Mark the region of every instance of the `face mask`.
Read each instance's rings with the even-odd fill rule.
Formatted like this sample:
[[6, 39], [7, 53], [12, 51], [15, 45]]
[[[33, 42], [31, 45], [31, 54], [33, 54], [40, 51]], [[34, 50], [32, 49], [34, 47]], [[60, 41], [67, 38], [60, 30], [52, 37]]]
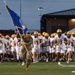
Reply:
[[39, 36], [37, 35], [33, 36], [36, 38]]
[[48, 39], [48, 36], [44, 37], [47, 39]]

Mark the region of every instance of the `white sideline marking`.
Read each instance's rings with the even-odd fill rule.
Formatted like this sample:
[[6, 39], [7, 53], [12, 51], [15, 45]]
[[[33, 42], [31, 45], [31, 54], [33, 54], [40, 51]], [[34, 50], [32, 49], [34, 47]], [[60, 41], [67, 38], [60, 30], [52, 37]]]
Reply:
[[[75, 65], [66, 65], [62, 64], [59, 62], [58, 61], [58, 65], [62, 67], [75, 67]], [[75, 73], [75, 71], [70, 71], [73, 73]]]
[[72, 71], [72, 73], [75, 73], [75, 71]]
[[58, 61], [58, 65], [62, 67], [75, 67], [75, 65], [66, 65], [62, 64], [59, 62]]

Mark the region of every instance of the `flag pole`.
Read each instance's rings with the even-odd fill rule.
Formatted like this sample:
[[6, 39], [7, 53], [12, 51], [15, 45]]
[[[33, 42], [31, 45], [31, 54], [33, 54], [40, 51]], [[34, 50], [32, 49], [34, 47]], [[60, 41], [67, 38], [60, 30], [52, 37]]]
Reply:
[[[9, 13], [10, 14], [15, 26], [19, 34], [20, 38], [21, 38], [23, 43], [22, 44], [24, 45], [24, 49], [25, 47], [27, 54], [28, 52], [28, 48], [27, 50], [26, 44], [23, 39], [19, 30], [20, 29], [23, 31], [20, 23], [19, 20], [20, 18], [17, 14], [7, 7], [6, 6], [8, 6], [5, 2], [5, 6], [7, 9]], [[15, 18], [15, 19], [14, 20], [14, 18]], [[16, 24], [17, 24], [17, 25], [16, 26]], [[21, 28], [20, 28], [20, 27], [21, 27]]]
[[22, 37], [19, 31], [17, 26], [16, 25], [17, 32], [18, 30], [19, 35], [22, 40], [23, 43], [22, 44], [24, 45], [24, 49], [25, 47], [27, 54], [28, 52], [28, 50]]

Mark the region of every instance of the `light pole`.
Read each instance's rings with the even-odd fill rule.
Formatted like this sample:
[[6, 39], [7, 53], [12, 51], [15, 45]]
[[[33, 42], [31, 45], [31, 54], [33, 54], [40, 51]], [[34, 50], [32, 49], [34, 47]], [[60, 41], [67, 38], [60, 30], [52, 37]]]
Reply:
[[20, 1], [20, 19], [22, 16], [22, 11], [21, 4], [21, 0]]
[[40, 10], [40, 15], [39, 15], [41, 18], [42, 14], [42, 10], [45, 8], [41, 7], [38, 7], [39, 12]]
[[[40, 10], [40, 16], [39, 14], [40, 18], [40, 29], [41, 27], [41, 23], [42, 11], [44, 8], [42, 7], [38, 7], [39, 12]], [[41, 32], [41, 29], [40, 30]]]

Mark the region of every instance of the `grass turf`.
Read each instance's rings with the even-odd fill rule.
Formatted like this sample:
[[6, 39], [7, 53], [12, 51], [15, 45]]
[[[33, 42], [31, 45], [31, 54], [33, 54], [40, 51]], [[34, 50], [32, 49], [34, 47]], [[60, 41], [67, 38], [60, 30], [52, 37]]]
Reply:
[[[29, 67], [29, 70], [27, 71], [25, 70], [25, 66], [18, 65], [16, 62], [4, 62], [0, 64], [0, 75], [75, 75], [75, 74], [70, 71], [75, 71], [75, 67], [62, 67], [57, 64], [57, 62], [50, 62], [48, 63], [44, 62], [34, 63], [36, 64], [32, 63], [31, 64]], [[72, 65], [73, 64], [74, 66], [75, 62], [71, 62], [70, 64]], [[67, 66], [66, 62], [62, 62], [62, 64], [66, 64]], [[68, 65], [69, 65], [69, 64], [68, 63]]]

